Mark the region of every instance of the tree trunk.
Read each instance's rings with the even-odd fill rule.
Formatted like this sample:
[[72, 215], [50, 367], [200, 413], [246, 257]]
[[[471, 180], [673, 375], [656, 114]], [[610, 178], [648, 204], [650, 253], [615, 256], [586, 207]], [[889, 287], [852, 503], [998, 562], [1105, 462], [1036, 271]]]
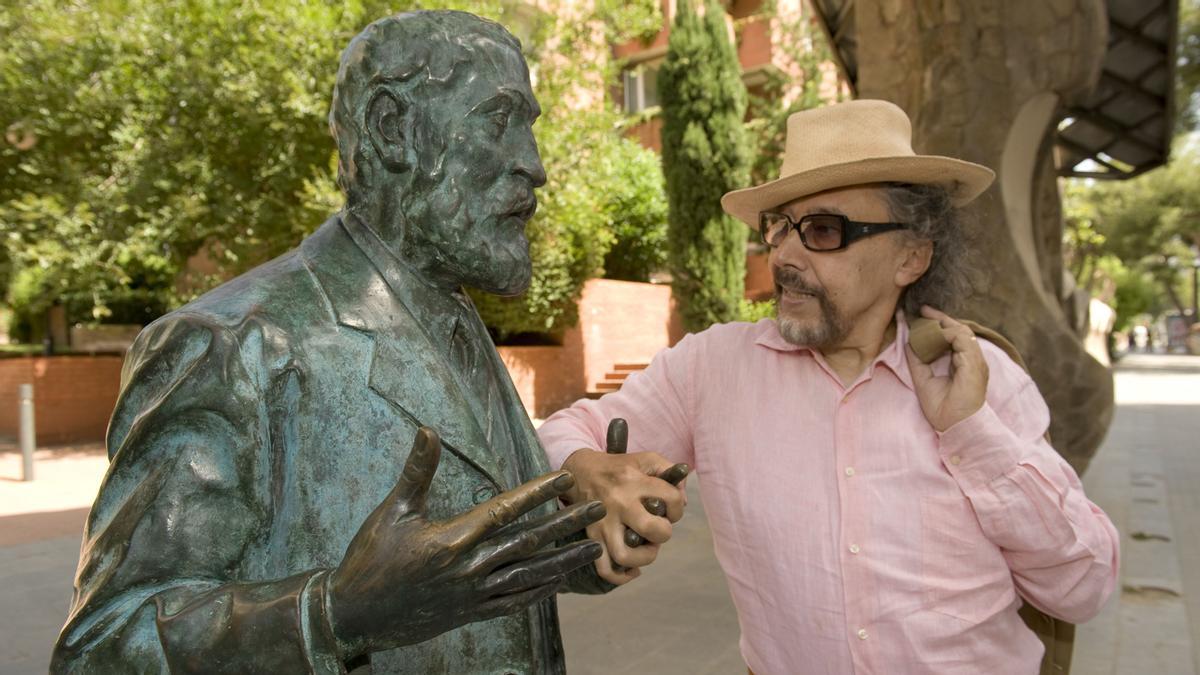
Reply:
[[1105, 0], [859, 0], [855, 3], [860, 97], [889, 99], [904, 108], [914, 121], [914, 145], [918, 152], [957, 157], [989, 166], [998, 172], [997, 184], [974, 205], [970, 232], [980, 252], [978, 264], [986, 275], [966, 304], [965, 315], [1008, 335], [1022, 353], [1052, 412], [1051, 432], [1056, 448], [1081, 472], [1103, 439], [1113, 411], [1111, 371], [1087, 354], [1075, 330], [1075, 291], [1063, 273], [1061, 207], [1051, 143], [1062, 108], [1080, 99], [1097, 81], [1107, 41]]

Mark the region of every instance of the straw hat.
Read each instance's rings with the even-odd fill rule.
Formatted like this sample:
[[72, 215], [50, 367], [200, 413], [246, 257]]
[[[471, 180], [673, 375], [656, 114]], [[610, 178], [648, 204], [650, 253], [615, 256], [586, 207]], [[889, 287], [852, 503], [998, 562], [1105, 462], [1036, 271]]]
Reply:
[[897, 182], [941, 185], [947, 189], [955, 206], [964, 206], [988, 188], [994, 178], [994, 172], [985, 166], [947, 157], [914, 154], [911, 144], [911, 123], [904, 111], [890, 102], [879, 100], [856, 100], [795, 113], [788, 118], [785, 153], [778, 179], [758, 186], [733, 191], [722, 196], [721, 205], [726, 212], [753, 227], [757, 227], [759, 213], [796, 199], [831, 189], [878, 182]]

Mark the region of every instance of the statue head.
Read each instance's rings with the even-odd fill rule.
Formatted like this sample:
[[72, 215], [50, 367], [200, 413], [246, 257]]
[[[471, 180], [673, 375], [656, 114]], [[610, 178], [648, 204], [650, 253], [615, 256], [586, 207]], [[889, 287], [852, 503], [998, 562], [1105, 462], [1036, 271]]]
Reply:
[[339, 150], [338, 181], [347, 198], [347, 210], [373, 229], [399, 257], [434, 283], [445, 287], [470, 286], [502, 295], [520, 294], [531, 279], [529, 245], [523, 229], [537, 207], [534, 190], [546, 181], [531, 126], [540, 113], [518, 41], [500, 25], [463, 12], [420, 11], [377, 20], [354, 38], [343, 54], [336, 81], [329, 123]]

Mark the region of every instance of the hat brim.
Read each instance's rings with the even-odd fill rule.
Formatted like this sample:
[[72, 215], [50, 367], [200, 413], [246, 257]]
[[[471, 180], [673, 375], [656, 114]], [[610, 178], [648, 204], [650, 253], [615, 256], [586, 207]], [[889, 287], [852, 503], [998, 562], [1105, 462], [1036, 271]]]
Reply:
[[994, 172], [987, 167], [958, 159], [938, 156], [902, 156], [873, 158], [838, 164], [829, 165], [784, 177], [758, 186], [732, 191], [722, 196], [721, 203], [724, 211], [752, 227], [758, 227], [759, 213], [796, 199], [833, 189], [871, 183], [890, 182], [940, 185], [948, 190], [953, 206], [960, 207], [966, 205], [986, 190], [995, 178]]

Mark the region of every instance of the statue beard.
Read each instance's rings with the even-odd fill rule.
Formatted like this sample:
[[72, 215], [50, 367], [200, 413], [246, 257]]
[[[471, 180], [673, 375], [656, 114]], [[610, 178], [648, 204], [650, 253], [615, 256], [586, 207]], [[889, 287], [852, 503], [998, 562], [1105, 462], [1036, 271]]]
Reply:
[[409, 259], [425, 259], [426, 267], [457, 284], [504, 296], [518, 295], [526, 290], [531, 282], [532, 272], [528, 238], [524, 234], [525, 222], [507, 214], [473, 213], [490, 206], [484, 194], [470, 199], [452, 180], [436, 176], [423, 176], [405, 191], [401, 199], [401, 211], [405, 216], [406, 243], [403, 253]]
[[[775, 281], [776, 322], [781, 335], [788, 343], [813, 348], [822, 348], [837, 344], [842, 341], [849, 332], [849, 328], [829, 299], [824, 289], [806, 283], [799, 273], [789, 268], [774, 268], [773, 273]], [[780, 301], [784, 289], [811, 294], [818, 304], [820, 315], [815, 322], [787, 317], [780, 310]]]

